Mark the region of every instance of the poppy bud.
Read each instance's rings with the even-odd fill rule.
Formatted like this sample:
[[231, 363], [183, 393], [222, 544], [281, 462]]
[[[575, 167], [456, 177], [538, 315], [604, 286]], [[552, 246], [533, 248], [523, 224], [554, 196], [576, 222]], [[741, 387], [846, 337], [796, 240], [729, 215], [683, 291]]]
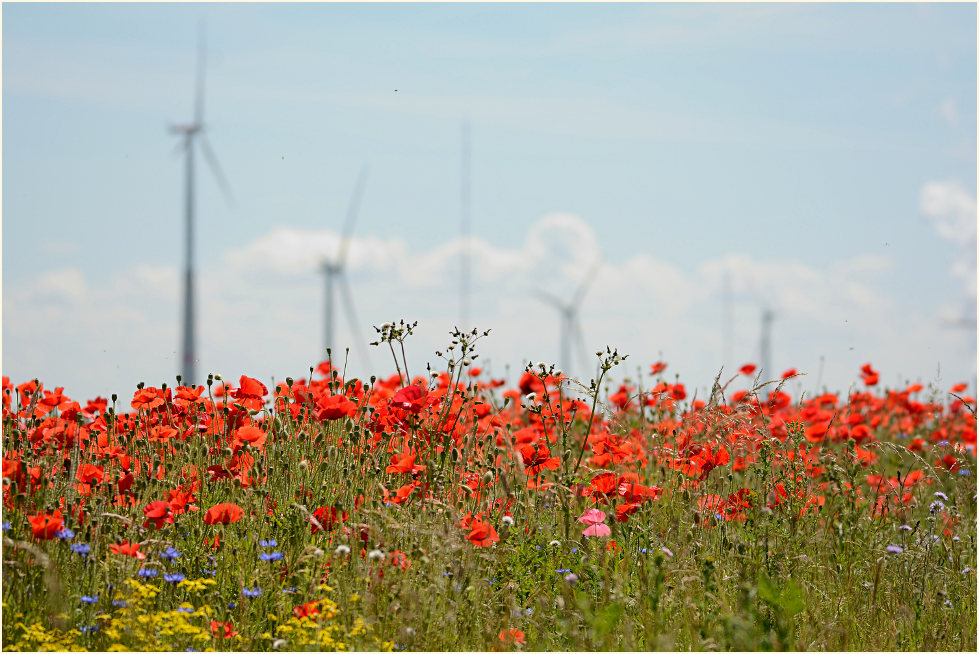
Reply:
[[486, 472], [485, 472], [482, 478], [483, 483], [487, 485], [492, 483], [494, 478], [493, 473], [489, 471], [488, 471]]

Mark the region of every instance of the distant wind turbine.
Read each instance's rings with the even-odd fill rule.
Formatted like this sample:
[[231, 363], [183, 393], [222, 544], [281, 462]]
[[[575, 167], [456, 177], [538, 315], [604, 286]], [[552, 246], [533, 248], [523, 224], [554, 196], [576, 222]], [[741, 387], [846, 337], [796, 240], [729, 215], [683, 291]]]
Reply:
[[471, 204], [470, 189], [470, 134], [468, 121], [464, 121], [462, 127], [462, 146], [460, 166], [460, 195], [461, 217], [461, 230], [463, 241], [463, 247], [461, 263], [460, 288], [461, 295], [460, 302], [460, 327], [464, 332], [470, 328], [471, 268], [471, 215], [470, 208]]
[[197, 357], [195, 345], [194, 278], [194, 240], [193, 235], [195, 204], [194, 189], [194, 150], [195, 142], [199, 145], [204, 156], [229, 204], [234, 204], [230, 189], [204, 131], [204, 86], [205, 40], [203, 26], [200, 31], [197, 78], [193, 122], [170, 126], [170, 132], [181, 137], [180, 145], [185, 155], [185, 259], [182, 348], [181, 369], [181, 384], [191, 386], [197, 381], [195, 368]]
[[359, 174], [352, 196], [337, 255], [332, 260], [326, 257], [321, 260], [320, 269], [324, 275], [325, 285], [324, 348], [330, 351], [335, 362], [339, 357], [335, 348], [334, 335], [334, 325], [336, 313], [334, 288], [338, 283], [344, 306], [344, 310], [362, 362], [369, 370], [370, 360], [363, 341], [360, 335], [352, 293], [344, 271], [349, 250], [349, 246], [368, 172], [366, 165]]
[[580, 361], [585, 368], [589, 367], [589, 362], [579, 320], [577, 314], [588, 287], [594, 279], [601, 264], [600, 260], [594, 263], [579, 285], [570, 302], [565, 302], [556, 296], [543, 290], [536, 290], [535, 295], [541, 300], [557, 308], [561, 315], [560, 348], [560, 363], [566, 374], [570, 373], [571, 367], [571, 339], [576, 340]]
[[760, 374], [767, 374], [769, 379], [774, 379], [774, 372], [772, 368], [771, 357], [771, 326], [775, 316], [775, 312], [765, 305], [762, 310], [762, 317], [760, 346], [761, 368]]

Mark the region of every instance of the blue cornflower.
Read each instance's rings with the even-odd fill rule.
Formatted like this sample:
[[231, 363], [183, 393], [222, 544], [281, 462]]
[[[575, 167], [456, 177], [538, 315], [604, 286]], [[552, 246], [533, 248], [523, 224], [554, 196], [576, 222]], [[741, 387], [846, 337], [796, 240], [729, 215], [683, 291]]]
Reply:
[[91, 549], [88, 544], [81, 543], [77, 543], [70, 546], [71, 551], [82, 555], [83, 557], [90, 553]]
[[122, 600], [113, 600], [112, 602], [112, 606], [122, 608], [126, 608], [127, 605], [126, 601]]
[[936, 444], [940, 447], [948, 447], [951, 443], [947, 440], [941, 440]]
[[243, 588], [242, 594], [248, 597], [259, 597], [262, 593], [262, 589], [256, 585], [255, 587], [251, 589], [247, 588]]
[[277, 561], [282, 559], [284, 555], [282, 552], [276, 551], [277, 552], [266, 553], [264, 552], [259, 555], [260, 560], [265, 561]]
[[229, 602], [228, 604], [228, 608], [230, 609], [234, 609], [236, 607], [236, 603], [232, 602]]
[[282, 593], [287, 594], [299, 592], [298, 591], [296, 587], [289, 587], [281, 590]]
[[179, 607], [176, 611], [183, 613], [193, 613], [194, 609], [190, 607]]
[[81, 596], [81, 602], [89, 604], [93, 604], [98, 602], [98, 597], [96, 596]]
[[163, 575], [164, 581], [178, 583], [185, 579], [185, 575], [180, 573], [175, 573], [169, 574], [167, 573]]
[[63, 528], [55, 534], [59, 539], [66, 540], [73, 538], [75, 534], [72, 530], [67, 528]]
[[968, 476], [971, 474], [970, 470], [966, 469], [959, 469], [957, 473], [961, 476]]
[[578, 552], [579, 550], [579, 548], [575, 547], [576, 548], [572, 548], [571, 553], [573, 554]]
[[556, 568], [555, 573], [562, 574], [571, 572], [571, 570], [566, 568], [561, 568], [563, 569], [557, 569]]
[[77, 628], [83, 633], [95, 632], [98, 631], [98, 625], [93, 625], [89, 626], [81, 626]]
[[166, 551], [161, 554], [161, 557], [173, 561], [182, 556], [182, 553], [178, 551], [178, 550], [171, 546], [166, 549]]
[[208, 575], [213, 577], [216, 576], [216, 569], [214, 570], [210, 570], [205, 568], [201, 568], [201, 572]]
[[141, 577], [148, 578], [157, 576], [158, 572], [156, 569], [150, 568], [143, 568], [138, 571], [138, 575]]
[[640, 549], [640, 553], [646, 554], [647, 552], [647, 547], [646, 549], [645, 547]]
[[935, 493], [934, 491], [934, 496], [938, 497], [943, 500], [947, 502], [949, 499], [945, 493], [941, 491], [936, 491]]
[[1, 526], [0, 524], [0, 528], [2, 528], [2, 531], [9, 531], [12, 527], [11, 523], [8, 521], [3, 521]]
[[260, 546], [268, 548], [272, 548], [277, 546], [277, 541], [274, 539], [270, 539], [268, 540], [260, 540], [259, 542]]
[[895, 554], [899, 554], [903, 552], [903, 547], [896, 545], [889, 545], [885, 548], [887, 552]]

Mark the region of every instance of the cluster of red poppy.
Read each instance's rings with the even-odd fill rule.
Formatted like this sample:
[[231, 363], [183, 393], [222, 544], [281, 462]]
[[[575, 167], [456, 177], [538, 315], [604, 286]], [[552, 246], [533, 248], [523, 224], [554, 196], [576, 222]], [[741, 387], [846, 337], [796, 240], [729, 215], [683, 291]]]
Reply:
[[[469, 368], [466, 382], [444, 373], [431, 380], [393, 375], [368, 386], [359, 380], [342, 380], [326, 361], [317, 369], [325, 378], [277, 383], [271, 398], [265, 384], [243, 375], [236, 386], [139, 388], [130, 401], [131, 412], [116, 412], [103, 397], [81, 404], [65, 396], [63, 387], [50, 390], [33, 381], [15, 386], [3, 377], [3, 416], [8, 444], [3, 453], [3, 499], [6, 506], [27, 516], [35, 539], [53, 539], [66, 525], [85, 525], [91, 504], [110, 505], [122, 511], [142, 508], [144, 527], [163, 528], [200, 509], [206, 525], [235, 523], [245, 515], [241, 506], [229, 502], [201, 508], [197, 496], [204, 484], [231, 482], [246, 490], [269, 483], [265, 447], [273, 440], [327, 432], [333, 446], [371, 455], [384, 447], [386, 481], [380, 499], [387, 504], [464, 498], [476, 507], [494, 484], [523, 484], [529, 490], [549, 489], [561, 475], [575, 475], [574, 496], [591, 505], [610, 505], [620, 523], [663, 495], [663, 488], [645, 483], [642, 472], [651, 464], [681, 473], [685, 490], [701, 488], [719, 466], [738, 472], [761, 461], [763, 444], [772, 438], [783, 444], [773, 464], [787, 467], [812, 483], [793, 484], [794, 499], [783, 485], [774, 485], [761, 500], [774, 509], [786, 504], [817, 507], [826, 484], [819, 454], [825, 446], [850, 441], [852, 455], [864, 467], [878, 460], [873, 441], [887, 439], [932, 457], [937, 466], [955, 472], [976, 450], [975, 399], [963, 396], [948, 404], [918, 400], [922, 385], [874, 393], [880, 374], [868, 363], [859, 372], [866, 387], [843, 400], [830, 392], [796, 402], [780, 387], [765, 393], [742, 390], [720, 398], [683, 404], [688, 396], [683, 384], [657, 380], [647, 392], [623, 383], [608, 398], [609, 409], [592, 416], [591, 404], [567, 393], [566, 378], [527, 371], [514, 389], [502, 391], [503, 402], [493, 393], [504, 381], [485, 379], [480, 368]], [[466, 515], [458, 524], [467, 540], [478, 547], [491, 546], [500, 539], [492, 521], [510, 513], [510, 504], [497, 501], [487, 509]], [[875, 513], [910, 499], [909, 489], [923, 478], [920, 469], [897, 480], [869, 474], [864, 482], [875, 491]], [[757, 499], [746, 488], [725, 496], [702, 493], [697, 503], [701, 514], [739, 521]], [[73, 475], [74, 499], [61, 498], [58, 506], [37, 506], [32, 499], [36, 491], [68, 473], [73, 456], [81, 457]], [[451, 454], [458, 482], [445, 491], [454, 497], [434, 498], [427, 471]], [[311, 532], [335, 530], [351, 516], [325, 505], [310, 513]], [[161, 497], [141, 497], [138, 482], [150, 477], [173, 482]], [[189, 445], [206, 448], [209, 465], [201, 466], [185, 455]], [[112, 546], [120, 554], [139, 556], [138, 543]], [[748, 363], [739, 371], [750, 378], [756, 368]], [[667, 365], [657, 361], [651, 374], [660, 375]], [[323, 429], [337, 421], [347, 421], [342, 429]], [[301, 427], [284, 431], [282, 423]]]

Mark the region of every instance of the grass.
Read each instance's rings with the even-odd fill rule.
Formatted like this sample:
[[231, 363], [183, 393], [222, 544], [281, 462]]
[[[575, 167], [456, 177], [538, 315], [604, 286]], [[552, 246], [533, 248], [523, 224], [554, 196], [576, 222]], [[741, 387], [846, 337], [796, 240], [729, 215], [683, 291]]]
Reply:
[[209, 377], [207, 388], [139, 388], [124, 413], [118, 399], [81, 405], [32, 381], [15, 387], [4, 378], [3, 650], [717, 650], [976, 650], [976, 400], [922, 388], [878, 390], [869, 364], [862, 374], [866, 387], [847, 396], [788, 397], [783, 382], [765, 384], [744, 374], [724, 385], [719, 376], [709, 399], [691, 402], [679, 381], [668, 382], [660, 365], [651, 382], [609, 384], [625, 357], [610, 349], [599, 354], [599, 378], [582, 387], [549, 366], [529, 365], [517, 388], [507, 389], [476, 366], [478, 333], [453, 333], [444, 371], [411, 380], [403, 353], [413, 325], [402, 323], [381, 327], [378, 344], [391, 350], [397, 373], [385, 379], [353, 380], [324, 364], [306, 380], [288, 380], [270, 390], [245, 376], [236, 386]]

